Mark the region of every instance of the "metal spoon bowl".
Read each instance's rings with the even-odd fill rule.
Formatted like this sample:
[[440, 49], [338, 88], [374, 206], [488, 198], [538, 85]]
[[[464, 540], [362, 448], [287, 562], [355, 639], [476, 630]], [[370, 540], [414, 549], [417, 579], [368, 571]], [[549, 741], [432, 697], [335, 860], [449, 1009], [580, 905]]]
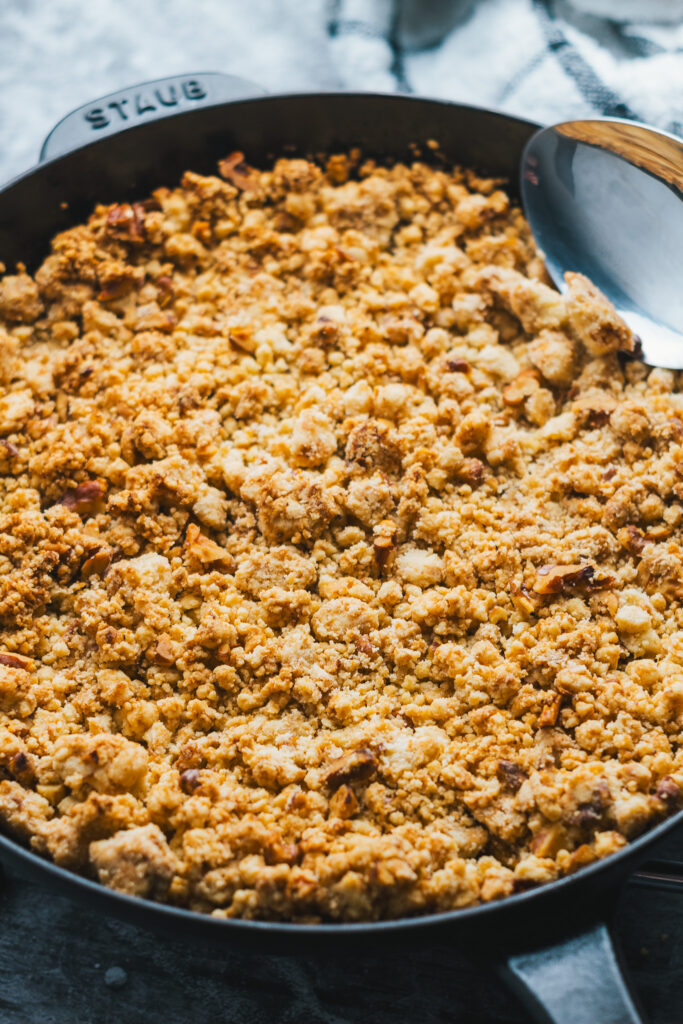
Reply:
[[564, 273], [570, 270], [585, 274], [606, 295], [641, 342], [641, 357], [647, 364], [683, 370], [683, 139], [644, 125], [620, 119], [597, 119], [566, 122], [537, 131], [525, 146], [521, 168], [521, 192], [524, 209], [535, 238], [544, 255], [549, 274], [560, 290], [565, 290]]

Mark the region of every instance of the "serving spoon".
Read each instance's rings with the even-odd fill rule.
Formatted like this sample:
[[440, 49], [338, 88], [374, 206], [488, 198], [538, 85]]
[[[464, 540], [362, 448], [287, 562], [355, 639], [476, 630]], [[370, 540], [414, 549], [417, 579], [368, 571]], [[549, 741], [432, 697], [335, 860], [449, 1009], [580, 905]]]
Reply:
[[635, 122], [614, 118], [570, 121], [538, 130], [526, 144], [521, 163], [521, 193], [523, 206], [537, 244], [543, 252], [549, 274], [561, 291], [566, 290], [564, 275], [568, 270], [583, 273], [605, 294], [640, 341], [639, 356], [649, 365], [683, 370], [683, 139]]

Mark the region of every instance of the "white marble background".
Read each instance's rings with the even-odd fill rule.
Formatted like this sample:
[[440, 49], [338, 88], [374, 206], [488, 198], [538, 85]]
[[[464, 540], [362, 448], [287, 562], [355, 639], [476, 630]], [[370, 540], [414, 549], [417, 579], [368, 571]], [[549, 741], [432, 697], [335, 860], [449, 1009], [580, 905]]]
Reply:
[[43, 139], [56, 122], [73, 108], [119, 88], [171, 74], [212, 70], [226, 71], [252, 79], [271, 91], [340, 87], [329, 61], [325, 0], [0, 0], [0, 179], [1, 183], [36, 162]]
[[[477, 0], [474, 15], [431, 50], [399, 55], [387, 39], [393, 0], [0, 0], [0, 183], [35, 163], [44, 135], [69, 110], [116, 89], [164, 75], [220, 69], [248, 77], [272, 91], [354, 88], [381, 90], [400, 89], [502, 108], [544, 121], [596, 114], [622, 100], [627, 114], [679, 131], [683, 122], [683, 25], [616, 24], [578, 13], [569, 0]], [[558, 48], [556, 32], [560, 31], [565, 42]], [[579, 69], [568, 67], [567, 54]], [[548, 46], [555, 32], [555, 48]]]

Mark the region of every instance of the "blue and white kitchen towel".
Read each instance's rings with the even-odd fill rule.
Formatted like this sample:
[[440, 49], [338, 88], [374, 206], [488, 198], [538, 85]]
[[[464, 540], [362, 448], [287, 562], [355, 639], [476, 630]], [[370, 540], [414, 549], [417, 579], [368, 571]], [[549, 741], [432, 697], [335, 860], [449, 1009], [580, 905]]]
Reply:
[[[63, 114], [89, 100], [131, 84], [176, 73], [219, 69], [248, 77], [272, 91], [331, 89], [397, 90], [491, 106], [543, 121], [604, 113], [641, 119], [683, 134], [683, 23], [616, 22], [583, 13], [579, 8], [607, 8], [610, 0], [477, 0], [470, 16], [430, 49], [410, 53], [397, 44], [395, 0], [192, 0], [99, 0], [2, 0], [0, 7], [0, 183], [34, 163], [43, 137]], [[654, 13], [682, 6], [678, 0], [611, 0], [616, 12], [644, 8]]]
[[[674, 0], [666, 2], [681, 13], [677, 23], [618, 22], [586, 14], [581, 8], [591, 8], [590, 0], [581, 0], [580, 5], [560, 0], [478, 0], [471, 15], [448, 34], [438, 46], [419, 52], [406, 52], [391, 42], [392, 3], [340, 0], [333, 4], [332, 47], [335, 68], [344, 87], [396, 89], [498, 108], [545, 122], [571, 117], [605, 115], [635, 118], [683, 134], [683, 8]], [[610, 6], [604, 0], [593, 7], [618, 11], [622, 0], [614, 0]], [[663, 8], [652, 1], [638, 4], [640, 10]]]

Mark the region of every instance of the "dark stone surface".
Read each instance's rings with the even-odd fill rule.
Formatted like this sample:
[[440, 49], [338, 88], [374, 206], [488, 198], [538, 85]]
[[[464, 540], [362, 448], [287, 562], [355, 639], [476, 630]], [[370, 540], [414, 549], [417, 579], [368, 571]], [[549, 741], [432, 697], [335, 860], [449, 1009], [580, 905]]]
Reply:
[[[526, 1024], [529, 1017], [488, 968], [476, 966], [442, 945], [398, 952], [382, 951], [324, 962], [308, 958], [281, 958], [232, 953], [194, 941], [167, 939], [89, 912], [35, 885], [8, 877], [0, 890], [0, 1024], [170, 1024], [382, 1024], [401, 1022], [430, 1024]], [[679, 1024], [683, 1019], [683, 884], [679, 893], [629, 885], [625, 890], [616, 922], [626, 959], [651, 1024]], [[683, 837], [668, 840], [657, 856], [683, 859]]]

